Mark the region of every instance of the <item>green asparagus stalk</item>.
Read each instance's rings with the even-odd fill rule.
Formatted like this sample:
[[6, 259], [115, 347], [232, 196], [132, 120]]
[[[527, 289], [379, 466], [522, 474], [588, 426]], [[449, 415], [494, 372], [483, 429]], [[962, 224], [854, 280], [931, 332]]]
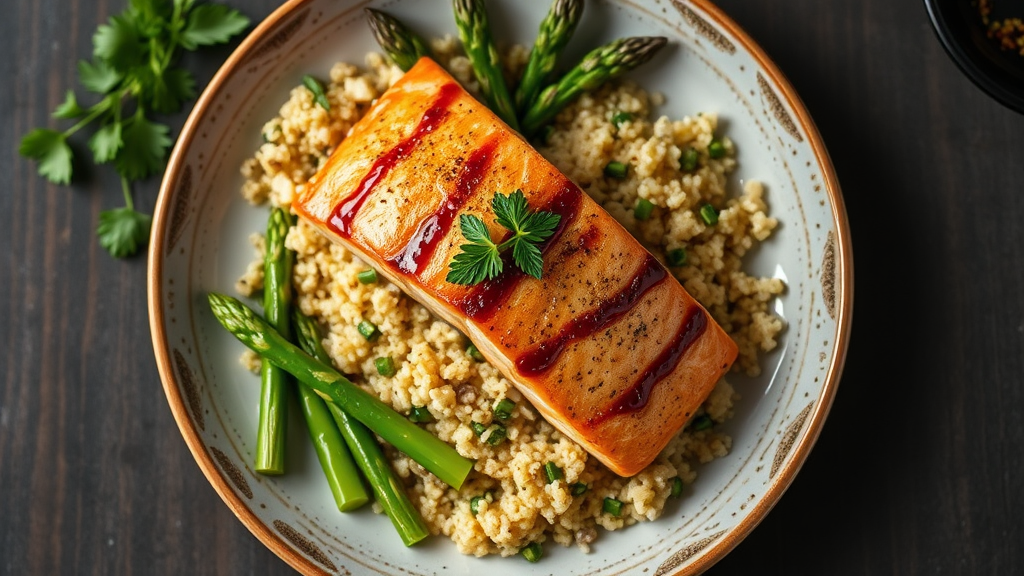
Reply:
[[213, 314], [223, 326], [244, 344], [257, 353], [265, 360], [284, 369], [300, 381], [314, 389], [321, 397], [333, 403], [449, 485], [457, 490], [473, 467], [473, 462], [459, 455], [455, 449], [423, 429], [417, 426], [369, 393], [356, 386], [330, 366], [310, 356], [290, 342], [254, 312], [236, 299], [222, 294], [210, 293], [208, 297]]
[[403, 71], [408, 71], [422, 56], [432, 56], [428, 43], [405, 26], [402, 22], [387, 14], [371, 8], [365, 9], [370, 26], [379, 45], [388, 55]]
[[524, 70], [515, 94], [516, 108], [520, 114], [524, 113], [548, 81], [556, 65], [557, 58], [570, 39], [578, 23], [584, 7], [584, 0], [555, 0], [539, 28], [539, 32], [531, 51], [528, 62]]
[[[354, 510], [369, 502], [369, 496], [363, 484], [357, 466], [326, 402], [308, 386], [299, 382], [297, 388], [300, 404], [310, 437], [338, 509], [343, 512]], [[302, 335], [300, 330], [296, 337], [301, 342]]]
[[528, 136], [532, 136], [578, 96], [584, 92], [593, 90], [610, 80], [618, 77], [651, 59], [655, 53], [665, 45], [667, 41], [665, 37], [630, 37], [616, 40], [591, 51], [571, 70], [558, 81], [544, 89], [534, 101], [522, 118], [522, 133]]
[[[263, 363], [261, 370], [261, 386], [255, 460], [255, 470], [261, 474], [276, 475], [284, 474], [287, 419], [287, 402], [290, 384], [287, 373], [269, 363]], [[289, 338], [290, 332], [288, 309], [291, 303], [291, 270], [294, 258], [293, 253], [285, 248], [284, 240], [292, 223], [290, 213], [280, 208], [275, 208], [271, 212], [267, 228], [264, 264], [264, 311], [267, 322], [281, 333], [284, 338]]]
[[[355, 458], [356, 463], [368, 481], [379, 503], [392, 522], [405, 545], [410, 546], [429, 536], [429, 531], [421, 516], [410, 500], [372, 433], [363, 425], [330, 402], [327, 406], [337, 427]], [[297, 312], [293, 318], [300, 347], [308, 354], [325, 364], [331, 364], [330, 359], [322, 346], [316, 324], [312, 319]]]
[[455, 18], [461, 40], [480, 86], [480, 90], [491, 109], [507, 124], [515, 130], [519, 130], [515, 106], [505, 82], [499, 55], [490, 32], [486, 10], [483, 0], [453, 0]]

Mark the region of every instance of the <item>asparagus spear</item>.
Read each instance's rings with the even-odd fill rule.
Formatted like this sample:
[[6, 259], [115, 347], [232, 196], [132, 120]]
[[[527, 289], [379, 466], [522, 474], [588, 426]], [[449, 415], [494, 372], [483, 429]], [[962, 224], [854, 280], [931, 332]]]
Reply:
[[[366, 427], [331, 403], [327, 405], [337, 427], [355, 458], [357, 465], [369, 482], [378, 502], [392, 522], [405, 545], [410, 546], [429, 536], [429, 531], [418, 511], [413, 505], [373, 435]], [[296, 312], [293, 319], [299, 346], [307, 353], [328, 366], [331, 362], [321, 343], [316, 324], [311, 318]]]
[[[307, 428], [316, 453], [339, 511], [354, 510], [369, 501], [369, 496], [362, 482], [356, 465], [344, 439], [336, 426], [333, 416], [322, 398], [310, 387], [300, 382], [297, 387], [300, 405]], [[296, 340], [301, 343], [305, 337], [302, 327], [296, 324]]]
[[422, 57], [431, 55], [428, 43], [395, 18], [378, 10], [367, 8], [365, 10], [370, 26], [379, 45], [403, 71], [407, 71]]
[[259, 354], [266, 361], [282, 368], [313, 389], [324, 399], [335, 404], [398, 449], [408, 455], [453, 488], [459, 488], [472, 468], [474, 462], [459, 455], [455, 449], [423, 429], [417, 426], [369, 393], [356, 386], [330, 366], [313, 358], [291, 343], [254, 312], [236, 299], [222, 294], [210, 293], [208, 297], [212, 311], [220, 323], [245, 345]]
[[310, 437], [338, 509], [343, 512], [353, 510], [369, 502], [369, 496], [363, 484], [352, 455], [324, 400], [305, 384], [299, 383], [297, 387], [300, 404]]
[[515, 130], [519, 129], [514, 103], [504, 80], [500, 58], [490, 32], [486, 10], [482, 0], [453, 0], [455, 19], [464, 48], [471, 63], [482, 93], [490, 108], [507, 124]]
[[555, 67], [558, 55], [569, 41], [578, 23], [584, 7], [584, 0], [555, 0], [546, 16], [540, 25], [538, 34], [515, 94], [516, 107], [520, 114], [524, 113], [548, 80]]
[[[275, 475], [284, 473], [287, 417], [288, 376], [283, 370], [269, 363], [263, 363], [261, 370], [261, 386], [255, 462], [255, 470], [262, 474]], [[290, 332], [288, 311], [291, 301], [291, 285], [290, 278], [294, 255], [284, 247], [284, 239], [292, 223], [290, 214], [283, 209], [275, 208], [271, 212], [268, 222], [264, 263], [264, 312], [268, 323], [279, 331], [287, 339]]]
[[556, 83], [549, 86], [542, 91], [524, 115], [522, 122], [522, 132], [528, 136], [532, 135], [583, 92], [594, 90], [607, 81], [620, 76], [630, 70], [648, 61], [668, 41], [663, 37], [631, 37], [616, 40], [591, 51], [571, 70]]

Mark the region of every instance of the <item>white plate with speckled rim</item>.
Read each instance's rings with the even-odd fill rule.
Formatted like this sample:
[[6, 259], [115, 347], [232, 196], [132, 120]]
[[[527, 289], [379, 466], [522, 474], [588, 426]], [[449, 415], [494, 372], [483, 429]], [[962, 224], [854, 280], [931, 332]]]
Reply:
[[[239, 166], [260, 144], [260, 131], [307, 72], [325, 77], [335, 61], [360, 62], [375, 45], [362, 11], [368, 4], [387, 10], [426, 35], [455, 34], [449, 1], [441, 0], [371, 2], [352, 0], [292, 0], [281, 7], [255, 29], [219, 71], [197, 103], [173, 151], [156, 208], [150, 251], [148, 284], [152, 339], [169, 406], [198, 465], [228, 506], [260, 540], [299, 572], [315, 574], [476, 574], [489, 570], [577, 574], [694, 574], [703, 571], [728, 552], [761, 521], [791, 483], [821, 430], [836, 390], [847, 348], [852, 314], [852, 256], [849, 229], [837, 180], [821, 138], [794, 90], [764, 52], [718, 8], [705, 0], [590, 1], [568, 52], [575, 55], [616, 37], [654, 34], [668, 36], [671, 45], [631, 77], [647, 89], [668, 96], [655, 113], [678, 117], [702, 111], [717, 112], [722, 130], [736, 143], [738, 166], [730, 186], [737, 192], [746, 178], [764, 181], [771, 214], [782, 222], [773, 237], [748, 256], [748, 269], [755, 274], [785, 278], [788, 288], [773, 304], [787, 324], [778, 348], [764, 357], [762, 377], [729, 377], [742, 397], [726, 430], [734, 439], [730, 455], [698, 468], [698, 480], [656, 520], [602, 535], [588, 555], [574, 548], [547, 545], [542, 563], [531, 565], [519, 558], [462, 557], [448, 539], [438, 537], [409, 549], [400, 545], [387, 518], [368, 511], [339, 514], [318, 471], [315, 456], [301, 435], [294, 435], [289, 475], [267, 478], [251, 470], [258, 388], [236, 360], [243, 348], [215, 322], [204, 299], [210, 290], [229, 291], [250, 260], [249, 232], [265, 227], [266, 210], [251, 207], [241, 198]], [[548, 4], [491, 0], [491, 20], [502, 22], [498, 41], [530, 42]]]

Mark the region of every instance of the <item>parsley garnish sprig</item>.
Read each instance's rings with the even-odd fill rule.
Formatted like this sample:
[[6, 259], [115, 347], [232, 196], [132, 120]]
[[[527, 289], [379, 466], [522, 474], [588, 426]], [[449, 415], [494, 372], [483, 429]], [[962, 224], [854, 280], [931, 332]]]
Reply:
[[55, 184], [66, 185], [72, 180], [75, 153], [68, 140], [86, 127], [96, 127], [87, 143], [96, 164], [112, 163], [121, 178], [125, 207], [101, 212], [97, 229], [100, 243], [114, 258], [134, 255], [148, 240], [151, 217], [135, 210], [131, 195], [131, 183], [160, 172], [165, 166], [167, 153], [172, 143], [169, 126], [150, 119], [150, 113], [174, 113], [196, 95], [196, 81], [188, 70], [174, 65], [183, 50], [193, 51], [202, 46], [225, 43], [248, 26], [250, 20], [236, 10], [215, 3], [198, 3], [194, 0], [129, 0], [129, 5], [121, 14], [113, 16], [93, 34], [93, 60], [78, 62], [79, 81], [87, 91], [99, 95], [99, 101], [87, 107], [81, 106], [74, 91], [68, 91], [64, 101], [53, 112], [55, 118], [78, 121], [64, 131], [47, 128], [35, 129], [24, 136], [19, 147], [20, 154], [37, 162], [38, 173]]
[[461, 252], [456, 255], [450, 265], [446, 280], [455, 284], [472, 285], [497, 277], [503, 270], [502, 252], [511, 248], [514, 263], [524, 272], [536, 278], [541, 278], [543, 263], [539, 244], [553, 234], [560, 220], [560, 215], [545, 211], [531, 211], [521, 189], [507, 195], [495, 194], [491, 203], [498, 224], [512, 232], [512, 236], [499, 244], [492, 241], [485, 222], [478, 216], [467, 214], [460, 215], [460, 227], [464, 237], [470, 242], [460, 246]]

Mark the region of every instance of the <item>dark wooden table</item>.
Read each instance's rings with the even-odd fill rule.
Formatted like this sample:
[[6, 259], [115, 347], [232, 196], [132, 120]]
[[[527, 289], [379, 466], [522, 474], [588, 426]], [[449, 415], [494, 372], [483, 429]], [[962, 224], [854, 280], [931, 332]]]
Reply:
[[[775, 511], [710, 574], [1024, 574], [1024, 117], [1004, 108], [976, 89], [953, 65], [934, 36], [920, 0], [723, 0], [719, 4], [764, 47], [796, 86], [823, 134], [842, 184], [852, 225], [856, 266], [855, 322], [846, 370], [829, 420], [808, 462]], [[120, 185], [110, 170], [81, 167], [82, 177], [70, 188], [47, 185], [15, 150], [21, 134], [50, 121], [49, 113], [76, 82], [75, 61], [90, 56], [92, 30], [126, 1], [6, 0], [0, 24], [0, 125], [2, 190], [0, 194], [0, 563], [0, 574], [285, 574], [291, 570], [251, 535], [220, 501], [190, 456], [167, 407], [154, 362], [147, 319], [145, 258], [114, 261], [97, 244], [93, 233], [99, 210], [120, 205]], [[205, 84], [229, 50], [225, 48], [187, 61]], [[256, 22], [277, 6], [275, 0], [231, 0]], [[151, 210], [158, 183], [156, 178], [137, 188], [138, 206]], [[183, 114], [170, 118], [177, 130]]]

